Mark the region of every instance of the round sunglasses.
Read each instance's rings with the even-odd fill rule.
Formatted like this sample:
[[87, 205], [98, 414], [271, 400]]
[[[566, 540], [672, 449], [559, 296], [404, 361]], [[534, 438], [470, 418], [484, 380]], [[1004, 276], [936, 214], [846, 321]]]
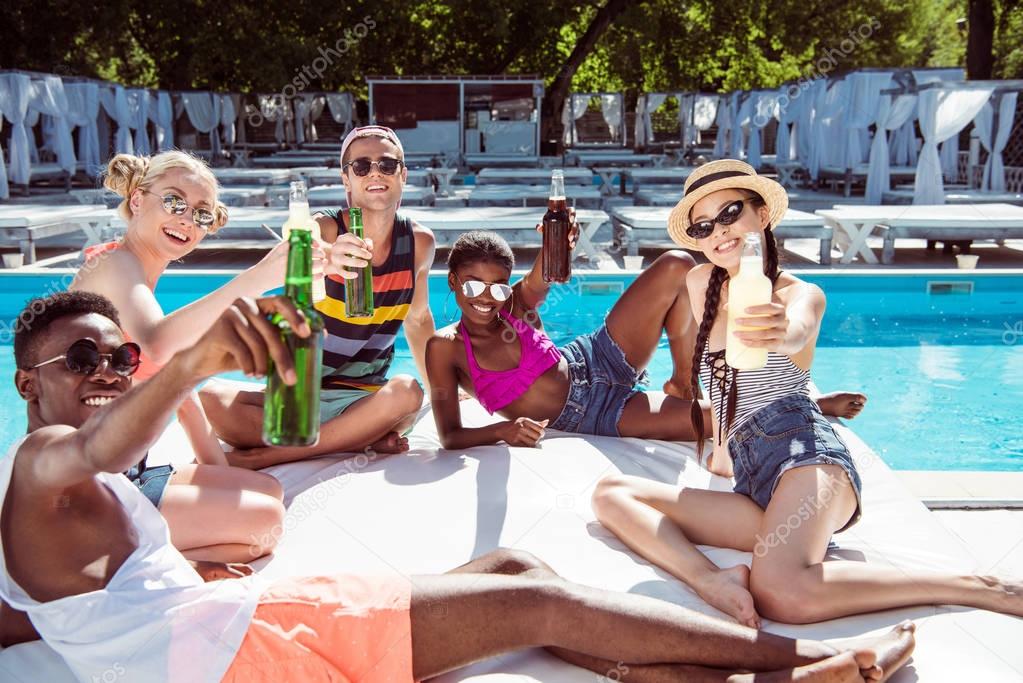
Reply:
[[737, 200], [726, 205], [715, 218], [692, 223], [686, 230], [686, 234], [694, 240], [706, 238], [712, 234], [716, 224], [725, 225], [731, 225], [739, 218], [743, 211], [744, 207], [744, 200]]
[[125, 343], [118, 347], [111, 353], [105, 354], [99, 352], [98, 347], [91, 339], [81, 339], [72, 343], [65, 353], [34, 365], [29, 369], [34, 369], [63, 360], [68, 370], [74, 374], [93, 375], [97, 370], [104, 359], [108, 361], [111, 368], [116, 374], [122, 377], [128, 377], [134, 374], [140, 365], [141, 351], [139, 345], [131, 342]]
[[501, 283], [487, 283], [476, 280], [467, 280], [461, 284], [463, 294], [468, 298], [476, 298], [482, 295], [489, 285], [491, 295], [496, 301], [503, 302], [509, 299], [512, 294], [512, 287], [507, 284]]
[[192, 221], [202, 230], [207, 231], [212, 228], [216, 220], [213, 212], [208, 209], [200, 207], [192, 208], [185, 199], [176, 194], [169, 192], [160, 196], [147, 190], [142, 190], [145, 194], [149, 194], [157, 197], [161, 200], [164, 211], [170, 215], [183, 216], [191, 208], [192, 212]]
[[403, 165], [403, 161], [395, 158], [386, 157], [379, 160], [374, 161], [367, 158], [360, 158], [353, 160], [346, 164], [343, 168], [350, 168], [355, 175], [359, 177], [363, 177], [368, 175], [374, 165], [384, 175], [395, 175], [399, 169]]

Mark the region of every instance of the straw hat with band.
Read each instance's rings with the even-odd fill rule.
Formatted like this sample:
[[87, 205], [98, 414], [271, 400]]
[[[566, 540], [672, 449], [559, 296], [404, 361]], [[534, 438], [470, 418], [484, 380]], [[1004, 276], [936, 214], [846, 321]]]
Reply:
[[788, 206], [788, 198], [785, 189], [775, 181], [760, 175], [747, 163], [729, 158], [708, 163], [698, 168], [690, 175], [685, 184], [683, 198], [670, 213], [668, 224], [668, 231], [673, 241], [686, 248], [698, 250], [697, 241], [685, 232], [692, 224], [690, 213], [694, 205], [705, 196], [726, 189], [746, 189], [756, 193], [762, 197], [770, 214], [769, 222], [771, 226], [777, 226], [786, 213]]
[[[376, 125], [365, 126], [353, 128], [343, 140], [340, 156], [340, 159], [343, 160], [351, 144], [358, 139], [369, 138], [378, 138], [386, 140], [397, 147], [399, 157], [403, 162], [404, 158], [404, 152], [402, 144], [394, 130], [388, 127]], [[351, 204], [351, 191], [346, 187], [346, 193], [349, 207]]]

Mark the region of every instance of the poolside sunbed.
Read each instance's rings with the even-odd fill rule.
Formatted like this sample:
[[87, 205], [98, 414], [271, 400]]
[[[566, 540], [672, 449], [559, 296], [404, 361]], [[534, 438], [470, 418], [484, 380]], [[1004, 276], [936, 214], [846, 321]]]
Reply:
[[[334, 185], [324, 185], [311, 188], [308, 192], [310, 207], [336, 207], [347, 206], [347, 195], [344, 186], [340, 184]], [[403, 189], [401, 201], [403, 206], [431, 206], [435, 196], [432, 187], [426, 187], [408, 184]]]
[[[863, 163], [851, 168], [845, 168], [834, 166], [822, 166], [819, 170], [819, 180], [828, 181], [834, 184], [843, 183], [843, 192], [846, 197], [850, 197], [853, 184], [865, 184], [869, 171], [869, 164]], [[891, 166], [890, 171], [890, 177], [893, 184], [898, 180], [911, 180], [915, 178], [916, 166]]]
[[[267, 469], [283, 484], [288, 511], [281, 540], [272, 558], [258, 560], [254, 566], [267, 579], [343, 572], [408, 576], [441, 573], [502, 545], [534, 553], [566, 579], [610, 590], [638, 593], [722, 617], [681, 582], [637, 556], [594, 519], [589, 497], [600, 478], [619, 471], [682, 487], [728, 491], [731, 483], [699, 467], [692, 444], [570, 435], [549, 430], [537, 449], [499, 445], [452, 451], [440, 450], [432, 415], [425, 411], [410, 434], [410, 452], [378, 459], [321, 457]], [[798, 627], [765, 620], [766, 631], [795, 638], [842, 639], [883, 634], [904, 618], [918, 624], [916, 649], [910, 664], [891, 678], [892, 683], [919, 681], [1017, 681], [1023, 668], [1023, 619], [963, 608], [920, 607], [855, 616]], [[884, 462], [847, 427], [835, 427], [852, 450], [863, 480], [863, 518], [849, 530], [835, 536], [831, 557], [898, 567], [972, 573], [981, 563], [908, 490]], [[541, 650], [533, 649], [489, 660], [437, 677], [437, 683], [498, 683], [512, 679], [550, 683], [592, 683], [595, 674], [566, 663]], [[73, 683], [71, 672], [48, 646], [38, 641], [0, 650], [0, 670], [17, 680]], [[190, 452], [177, 425], [150, 453], [150, 464], [157, 465]], [[701, 546], [711, 560], [722, 567], [751, 563], [751, 553]], [[474, 399], [460, 403], [463, 425], [477, 428], [501, 419], [487, 415]]]
[[[550, 185], [520, 185], [516, 184], [502, 185], [485, 184], [476, 186], [468, 196], [468, 206], [547, 206], [550, 194]], [[597, 187], [566, 184], [566, 198], [569, 205], [580, 208], [601, 209], [603, 198]]]
[[566, 164], [589, 167], [601, 165], [636, 166], [657, 166], [664, 162], [664, 157], [660, 155], [646, 154], [638, 154], [629, 150], [616, 149], [598, 150], [585, 150], [580, 149], [566, 151], [564, 156]]
[[901, 238], [919, 238], [934, 242], [962, 242], [968, 247], [973, 240], [1003, 240], [1023, 237], [1023, 207], [1003, 203], [975, 204], [951, 205], [837, 205], [832, 209], [817, 210], [817, 214], [841, 233], [842, 239], [838, 241], [843, 248], [841, 263], [849, 263], [858, 255], [868, 263], [875, 264], [879, 261], [867, 244], [867, 237], [880, 232], [884, 239], [881, 262], [885, 264], [893, 263], [895, 256], [895, 240]]
[[[403, 209], [402, 213], [433, 230], [438, 246], [450, 246], [464, 232], [472, 230], [490, 230], [498, 232], [514, 247], [538, 247], [541, 243], [541, 235], [536, 230], [536, 225], [542, 220], [544, 208], [465, 207], [461, 208]], [[575, 214], [581, 229], [577, 252], [588, 257], [594, 262], [600, 259], [601, 255], [592, 243], [592, 238], [597, 229], [608, 220], [608, 215], [601, 210], [579, 209]]]
[[[511, 169], [485, 168], [476, 173], [476, 185], [512, 185], [516, 184], [529, 185], [546, 185], [549, 190], [552, 173], [550, 169]], [[587, 169], [575, 168], [564, 168], [563, 172], [566, 186], [574, 185], [587, 186], [593, 186], [593, 173]]]
[[[270, 168], [266, 169], [248, 168], [212, 168], [213, 172], [221, 185], [247, 185], [251, 184], [274, 185], [287, 185], [291, 179], [291, 174], [289, 170], [284, 168]], [[308, 167], [313, 164], [304, 164]]]
[[[1023, 193], [985, 191], [972, 189], [950, 189], [947, 185], [944, 195], [946, 205], [958, 204], [1003, 203], [1023, 206]], [[897, 189], [886, 191], [882, 195], [882, 204], [889, 205], [903, 205], [912, 204], [914, 193], [912, 189]]]
[[[615, 239], [620, 247], [625, 247], [628, 254], [637, 254], [640, 243], [670, 247], [675, 246], [667, 234], [667, 225], [671, 207], [630, 207], [613, 207], [610, 212], [615, 228]], [[833, 230], [818, 216], [805, 212], [789, 209], [781, 222], [773, 231], [779, 246], [783, 248], [786, 238], [812, 238], [820, 241], [819, 258], [821, 265], [829, 265], [831, 261], [831, 253]]]
[[0, 237], [3, 241], [16, 243], [24, 257], [24, 263], [29, 264], [36, 262], [36, 243], [45, 238], [82, 232], [86, 234], [88, 245], [102, 242], [104, 230], [110, 225], [114, 212], [109, 210], [103, 205], [70, 204], [64, 205], [40, 204], [2, 204], [0, 208]]

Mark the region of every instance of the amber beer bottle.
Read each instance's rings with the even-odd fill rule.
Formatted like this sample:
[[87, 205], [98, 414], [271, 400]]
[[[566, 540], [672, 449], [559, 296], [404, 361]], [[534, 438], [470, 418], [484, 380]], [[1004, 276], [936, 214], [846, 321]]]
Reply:
[[542, 275], [545, 282], [567, 283], [571, 276], [571, 253], [569, 247], [569, 239], [571, 228], [571, 221], [567, 205], [563, 170], [555, 168], [552, 172], [551, 190], [547, 211], [543, 218], [542, 259]]

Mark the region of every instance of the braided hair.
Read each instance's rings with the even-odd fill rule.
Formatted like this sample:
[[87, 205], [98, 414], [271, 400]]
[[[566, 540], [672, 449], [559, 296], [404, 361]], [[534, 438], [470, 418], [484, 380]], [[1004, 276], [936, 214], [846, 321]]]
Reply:
[[[716, 318], [720, 303], [722, 286], [729, 277], [727, 270], [719, 266], [714, 266], [710, 276], [706, 293], [704, 309], [697, 336], [692, 365], [691, 384], [693, 396], [699, 396], [699, 375], [705, 345]], [[774, 285], [781, 274], [777, 245], [770, 224], [764, 230], [765, 253], [764, 272]], [[730, 374], [724, 432], [728, 431], [734, 418], [737, 401], [736, 369], [726, 367], [726, 371]], [[705, 435], [705, 426], [703, 420], [703, 412], [698, 401], [693, 400], [691, 410], [691, 420], [697, 436], [697, 455], [702, 458]], [[766, 205], [760, 194], [752, 193], [746, 198], [751, 205], [758, 208]], [[719, 433], [719, 439], [723, 439], [725, 435]]]

